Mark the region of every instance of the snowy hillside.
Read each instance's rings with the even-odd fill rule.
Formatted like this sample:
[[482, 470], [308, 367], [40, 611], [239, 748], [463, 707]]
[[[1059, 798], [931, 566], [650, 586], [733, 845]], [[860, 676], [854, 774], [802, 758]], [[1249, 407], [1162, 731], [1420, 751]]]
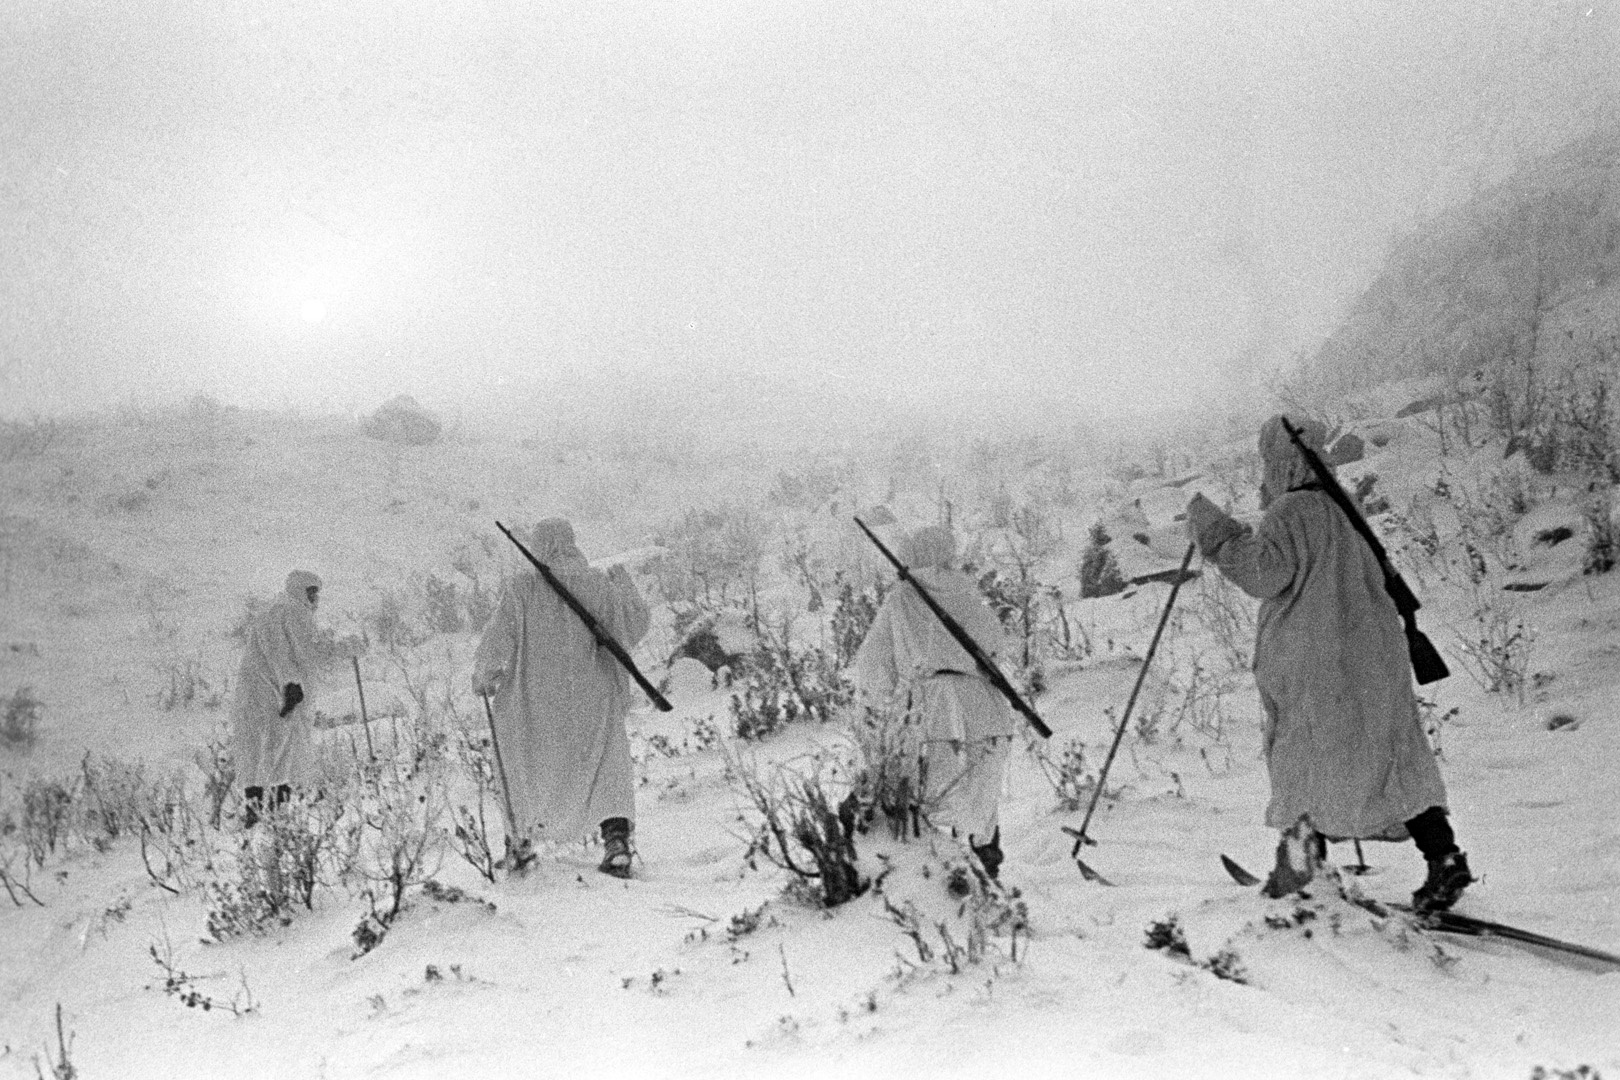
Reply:
[[[1228, 444], [1190, 430], [1165, 436], [1187, 459], [1134, 460], [1057, 437], [953, 445], [906, 436], [844, 442], [839, 452], [668, 460], [668, 452], [452, 432], [428, 447], [383, 444], [342, 419], [215, 409], [204, 402], [189, 410], [65, 421], [53, 433], [10, 426], [0, 471], [0, 690], [9, 707], [0, 782], [0, 1075], [106, 1077], [790, 1076], [1443, 1077], [1620, 1076], [1620, 976], [1497, 942], [1424, 934], [1355, 906], [1327, 879], [1304, 899], [1264, 900], [1221, 870], [1221, 852], [1263, 874], [1276, 839], [1260, 822], [1267, 790], [1250, 662], [1254, 605], [1210, 574], [1183, 585], [1081, 856], [1108, 884], [1084, 878], [1070, 852], [1101, 763], [1187, 543], [1177, 516], [1195, 490], [1252, 517], [1258, 476], [1251, 429]], [[1575, 471], [1539, 471], [1483, 422], [1461, 434], [1462, 407], [1397, 415], [1418, 390], [1402, 386], [1343, 406], [1341, 421], [1366, 447], [1339, 475], [1360, 493], [1424, 605], [1419, 622], [1448, 654], [1453, 677], [1422, 691], [1460, 840], [1480, 876], [1460, 910], [1620, 953], [1620, 572], [1588, 573], [1614, 508]], [[947, 517], [1031, 653], [1018, 675], [1056, 735], [1015, 750], [1002, 817], [1006, 862], [999, 887], [974, 876], [963, 847], [942, 834], [896, 840], [880, 817], [857, 842], [866, 893], [830, 910], [750, 843], [758, 820], [742, 778], [771, 783], [778, 765], [841, 790], [851, 767], [851, 718], [751, 721], [764, 737], [736, 738], [731, 694], [777, 692], [762, 661], [739, 660], [732, 687], [690, 658], [668, 663], [684, 629], [710, 617], [766, 631], [725, 645], [793, 661], [838, 655], [841, 614], [890, 578], [849, 519], [884, 506], [903, 529]], [[636, 875], [625, 883], [597, 873], [595, 849], [555, 844], [525, 876], [484, 875], [456, 853], [455, 826], [489, 794], [475, 779], [481, 711], [467, 684], [475, 624], [502, 576], [519, 569], [492, 524], [570, 514], [591, 558], [628, 557], [658, 627], [637, 656], [676, 707], [631, 713], [639, 786]], [[230, 797], [210, 821], [211, 752], [226, 717], [246, 596], [268, 599], [295, 565], [323, 575], [322, 623], [368, 636], [365, 730], [350, 669], [333, 670], [320, 695], [329, 768], [416, 817], [430, 850], [402, 890], [403, 910], [376, 932], [389, 892], [364, 849], [344, 871], [322, 862], [307, 903], [245, 927], [241, 869], [256, 851]], [[1412, 845], [1367, 844], [1368, 874], [1340, 876], [1344, 889], [1400, 902], [1423, 877]], [[1122, 589], [1081, 599], [1088, 533], [1102, 522]], [[367, 735], [381, 763], [365, 771]]]

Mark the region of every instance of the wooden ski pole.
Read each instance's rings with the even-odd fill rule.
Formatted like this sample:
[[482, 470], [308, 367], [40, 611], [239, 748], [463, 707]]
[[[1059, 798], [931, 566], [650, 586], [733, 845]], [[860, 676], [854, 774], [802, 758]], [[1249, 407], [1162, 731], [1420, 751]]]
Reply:
[[376, 756], [370, 732], [362, 680], [358, 661], [358, 657], [350, 657], [359, 696], [359, 704], [364, 733], [368, 748], [368, 755], [371, 761], [375, 762]]
[[517, 838], [516, 818], [511, 798], [507, 777], [501, 752], [490, 700], [488, 694], [480, 694], [485, 708], [491, 739], [491, 744], [497, 775], [501, 788], [503, 809], [506, 828], [506, 844], [509, 850], [515, 845]]
[[1076, 838], [1071, 856], [1077, 856], [1082, 845], [1097, 843], [1087, 835], [1087, 828], [1104, 789], [1105, 779], [1121, 743], [1135, 703], [1155, 654], [1180, 588], [1187, 575], [1188, 568], [1196, 549], [1196, 544], [1190, 542], [1181, 564], [1137, 679], [1128, 700], [1110, 749], [1099, 774], [1093, 796], [1078, 833], [1068, 829]]

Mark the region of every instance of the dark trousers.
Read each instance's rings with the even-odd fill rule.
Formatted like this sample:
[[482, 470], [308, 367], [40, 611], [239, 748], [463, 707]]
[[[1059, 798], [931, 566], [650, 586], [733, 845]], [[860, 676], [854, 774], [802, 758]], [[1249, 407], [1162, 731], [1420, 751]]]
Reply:
[[[1410, 836], [1427, 861], [1436, 862], [1459, 850], [1445, 808], [1431, 807], [1405, 823]], [[1315, 838], [1318, 859], [1325, 862], [1327, 858], [1327, 840], [1318, 833]]]
[[1405, 823], [1414, 842], [1427, 861], [1436, 862], [1459, 850], [1445, 809], [1437, 806], [1430, 808]]

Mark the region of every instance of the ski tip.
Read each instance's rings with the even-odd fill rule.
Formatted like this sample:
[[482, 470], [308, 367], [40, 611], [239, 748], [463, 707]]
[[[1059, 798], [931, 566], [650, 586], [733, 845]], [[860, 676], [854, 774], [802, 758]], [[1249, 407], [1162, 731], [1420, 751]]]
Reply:
[[1112, 888], [1115, 884], [1089, 866], [1085, 861], [1076, 857], [1075, 861], [1084, 879], [1088, 881], [1093, 882]]
[[1220, 857], [1223, 867], [1236, 883], [1243, 886], [1252, 886], [1260, 883], [1260, 879], [1249, 872], [1227, 855], [1223, 854]]

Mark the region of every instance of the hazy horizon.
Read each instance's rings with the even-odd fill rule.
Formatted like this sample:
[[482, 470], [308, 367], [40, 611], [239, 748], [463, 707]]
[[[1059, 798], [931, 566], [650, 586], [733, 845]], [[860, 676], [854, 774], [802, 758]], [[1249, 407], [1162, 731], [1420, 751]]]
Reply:
[[476, 6], [178, 2], [106, 7], [76, 0], [12, 5], [1, 14], [0, 367], [5, 414], [51, 413], [205, 394], [229, 404], [367, 411], [394, 394], [473, 405], [560, 382], [586, 388], [613, 380], [721, 386], [745, 400], [844, 399], [878, 409], [1017, 412], [1028, 403], [1088, 416], [1237, 395], [1323, 337], [1401, 230], [1620, 114], [1620, 11], [1615, 4], [1227, 4], [773, 5], [644, 3], [607, 9], [497, 2]]

